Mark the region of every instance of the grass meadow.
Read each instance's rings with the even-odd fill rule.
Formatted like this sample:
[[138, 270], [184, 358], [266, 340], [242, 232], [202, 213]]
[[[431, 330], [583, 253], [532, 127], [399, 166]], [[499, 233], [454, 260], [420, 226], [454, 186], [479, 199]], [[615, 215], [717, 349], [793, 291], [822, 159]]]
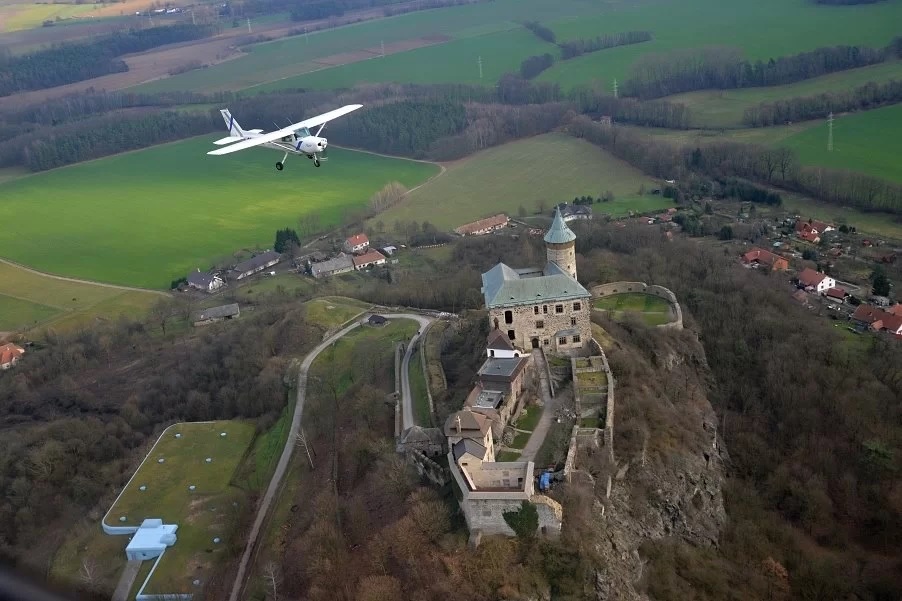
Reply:
[[604, 89], [609, 89], [614, 78], [622, 81], [628, 77], [632, 63], [642, 55], [650, 52], [663, 53], [674, 50], [702, 46], [731, 46], [741, 48], [748, 59], [764, 59], [839, 44], [883, 46], [899, 33], [898, 25], [902, 20], [902, 2], [895, 1], [853, 6], [822, 6], [808, 0], [761, 0], [754, 2], [739, 0], [685, 0], [678, 2], [659, 0], [643, 0], [637, 3], [613, 5], [593, 16], [568, 17], [548, 23], [560, 40], [633, 30], [650, 30], [656, 38], [650, 42], [600, 51], [557, 64], [539, 76], [539, 80], [558, 82], [565, 88], [593, 81], [601, 82]]
[[13, 180], [0, 185], [0, 224], [0, 255], [49, 273], [150, 288], [167, 288], [171, 280], [241, 249], [270, 248], [276, 229], [296, 226], [299, 216], [317, 212], [323, 225], [337, 225], [346, 214], [364, 207], [372, 193], [394, 179], [411, 188], [437, 172], [437, 166], [338, 149], [330, 150], [330, 160], [317, 170], [306, 158], [290, 157], [282, 173], [273, 168], [279, 153], [259, 149], [220, 158], [204, 154], [213, 147], [211, 135], [101, 159]]
[[[343, 53], [379, 48], [381, 43], [390, 44], [427, 36], [442, 35], [457, 39], [474, 37], [509, 30], [522, 30], [521, 22], [530, 19], [545, 21], [556, 18], [562, 11], [570, 15], [586, 15], [599, 13], [597, 5], [580, 0], [564, 0], [551, 4], [542, 0], [497, 0], [488, 2], [411, 13], [303, 35], [299, 35], [254, 45], [248, 48], [245, 56], [204, 69], [136, 86], [134, 91], [211, 90], [236, 90], [270, 82], [276, 87], [290, 87], [297, 84], [284, 79], [321, 67], [314, 60]], [[488, 49], [484, 59], [488, 73], [489, 65], [510, 64], [514, 60], [506, 56], [508, 49], [498, 44], [469, 40], [474, 44], [482, 44]], [[436, 66], [418, 64], [419, 49], [404, 54], [413, 54], [414, 72], [421, 73]], [[376, 68], [376, 60], [362, 62], [370, 69]], [[472, 63], [473, 73], [478, 77], [474, 56]], [[337, 80], [346, 81], [349, 76], [336, 76]], [[446, 61], [454, 59], [439, 53]], [[426, 58], [436, 56], [427, 52]]]
[[630, 210], [645, 211], [667, 206], [666, 200], [659, 197], [638, 197], [639, 186], [652, 187], [653, 179], [587, 142], [562, 134], [547, 134], [494, 147], [448, 165], [446, 172], [410, 194], [400, 203], [372, 219], [390, 226], [396, 220], [406, 221], [427, 219], [439, 229], [449, 230], [464, 223], [501, 212], [516, 216], [521, 205], [528, 213], [535, 213], [542, 203], [548, 211], [556, 203], [584, 195], [599, 196], [608, 189], [616, 195], [613, 202], [593, 205], [593, 211], [624, 215]]
[[369, 309], [371, 305], [355, 299], [340, 297], [323, 297], [305, 302], [307, 320], [329, 329], [336, 328], [340, 326]]
[[706, 90], [675, 95], [665, 98], [669, 101], [684, 104], [692, 110], [692, 122], [694, 127], [723, 128], [743, 128], [742, 118], [746, 109], [762, 103], [797, 97], [812, 96], [824, 93], [849, 91], [870, 82], [879, 83], [902, 79], [902, 61], [892, 61], [857, 69], [843, 71], [787, 85], [729, 90]]
[[105, 287], [88, 283], [69, 282], [53, 278], [0, 262], [0, 331], [21, 331], [38, 332], [48, 330], [65, 331], [88, 325], [97, 318], [114, 320], [119, 316], [138, 317], [160, 298], [158, 294]]
[[45, 20], [66, 19], [85, 16], [99, 8], [100, 4], [52, 3], [39, 4], [35, 3], [0, 3], [0, 32], [7, 32], [40, 27]]
[[621, 293], [598, 298], [593, 301], [593, 308], [605, 311], [614, 319], [621, 319], [627, 314], [638, 314], [646, 325], [653, 326], [665, 324], [671, 321], [671, 308], [667, 301], [657, 296], [641, 293]]
[[[242, 462], [254, 438], [256, 428], [250, 423], [234, 421], [177, 424], [165, 430], [105, 518], [110, 525], [139, 525], [144, 518], [161, 518], [166, 523], [178, 523], [177, 542], [164, 554], [145, 589], [145, 593], [191, 592], [194, 578], [203, 582], [213, 564], [225, 551], [240, 504], [245, 494], [231, 484], [232, 477]], [[212, 541], [217, 535], [223, 540], [219, 546]], [[111, 537], [125, 543], [127, 537]], [[195, 491], [189, 491], [191, 485], [197, 486]], [[204, 460], [209, 457], [213, 459], [209, 464]], [[164, 463], [157, 463], [160, 458], [166, 459]], [[124, 523], [119, 517], [126, 516]]]

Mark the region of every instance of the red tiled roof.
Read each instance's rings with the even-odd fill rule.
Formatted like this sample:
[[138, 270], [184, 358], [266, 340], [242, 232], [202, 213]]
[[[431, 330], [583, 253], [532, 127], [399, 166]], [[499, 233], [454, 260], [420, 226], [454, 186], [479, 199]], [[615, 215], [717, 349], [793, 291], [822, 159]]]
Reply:
[[886, 312], [896, 316], [902, 316], [902, 303], [891, 306], [885, 310]]
[[368, 238], [365, 233], [360, 233], [350, 237], [346, 239], [346, 243], [351, 247], [354, 247], [363, 244], [368, 244], [369, 242]]
[[846, 291], [842, 288], [830, 288], [825, 294], [830, 297], [838, 299], [844, 299], [846, 295]]
[[857, 307], [851, 317], [853, 320], [870, 323], [879, 319], [880, 315], [883, 311], [877, 307], [863, 304]]
[[18, 346], [12, 343], [9, 343], [4, 345], [0, 346], [0, 365], [5, 365], [11, 363], [25, 353], [25, 350]]
[[811, 231], [804, 231], [799, 234], [800, 238], [808, 242], [814, 243], [818, 242], [820, 238], [818, 234]]
[[500, 214], [460, 226], [453, 231], [461, 235], [467, 235], [490, 228], [502, 226], [507, 224], [509, 220], [506, 214]]
[[898, 332], [902, 326], [902, 315], [896, 315], [870, 305], [860, 305], [852, 315], [853, 320], [869, 324], [870, 327], [875, 330], [886, 329], [893, 333]]
[[743, 255], [743, 260], [747, 263], [756, 262], [768, 265], [773, 268], [780, 260], [788, 263], [786, 259], [769, 251], [758, 248], [754, 248]]
[[815, 287], [823, 281], [823, 279], [827, 277], [825, 273], [818, 272], [810, 268], [806, 268], [799, 274], [798, 278], [799, 282], [806, 287], [810, 286]]
[[376, 262], [381, 260], [384, 261], [385, 259], [384, 255], [373, 249], [372, 249], [361, 255], [352, 257], [355, 268], [361, 265]]

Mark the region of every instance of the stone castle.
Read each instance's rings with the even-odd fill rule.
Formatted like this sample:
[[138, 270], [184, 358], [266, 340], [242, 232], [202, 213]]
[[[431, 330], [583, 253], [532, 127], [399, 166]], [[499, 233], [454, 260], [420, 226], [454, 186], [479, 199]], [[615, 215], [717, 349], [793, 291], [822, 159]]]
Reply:
[[501, 262], [482, 275], [482, 290], [489, 313], [490, 329], [503, 331], [514, 346], [522, 351], [540, 348], [563, 355], [579, 355], [587, 346], [591, 337], [590, 306], [590, 294], [577, 280], [575, 249], [576, 234], [567, 226], [558, 208], [551, 226], [545, 235], [547, 261], [544, 267], [514, 269]]

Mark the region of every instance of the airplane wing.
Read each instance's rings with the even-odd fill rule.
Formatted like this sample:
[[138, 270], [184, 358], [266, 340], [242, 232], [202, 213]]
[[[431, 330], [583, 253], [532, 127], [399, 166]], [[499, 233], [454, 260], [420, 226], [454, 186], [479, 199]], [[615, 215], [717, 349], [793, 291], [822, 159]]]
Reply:
[[360, 104], [351, 104], [328, 112], [302, 121], [289, 126], [289, 129], [297, 130], [298, 129], [314, 127], [350, 113], [364, 106]]
[[262, 135], [249, 138], [243, 140], [219, 149], [214, 150], [207, 153], [209, 155], [221, 155], [243, 150], [269, 142], [274, 142], [286, 136], [290, 136], [294, 133], [295, 127], [292, 126]]

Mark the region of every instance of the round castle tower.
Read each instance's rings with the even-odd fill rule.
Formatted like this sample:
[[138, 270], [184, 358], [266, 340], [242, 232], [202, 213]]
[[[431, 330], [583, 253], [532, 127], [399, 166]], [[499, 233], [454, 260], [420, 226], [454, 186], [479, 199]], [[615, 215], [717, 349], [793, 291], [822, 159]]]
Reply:
[[575, 279], [577, 278], [575, 255], [575, 244], [576, 236], [573, 231], [569, 229], [562, 217], [559, 208], [557, 208], [553, 222], [544, 237], [546, 248], [547, 260], [557, 265]]

